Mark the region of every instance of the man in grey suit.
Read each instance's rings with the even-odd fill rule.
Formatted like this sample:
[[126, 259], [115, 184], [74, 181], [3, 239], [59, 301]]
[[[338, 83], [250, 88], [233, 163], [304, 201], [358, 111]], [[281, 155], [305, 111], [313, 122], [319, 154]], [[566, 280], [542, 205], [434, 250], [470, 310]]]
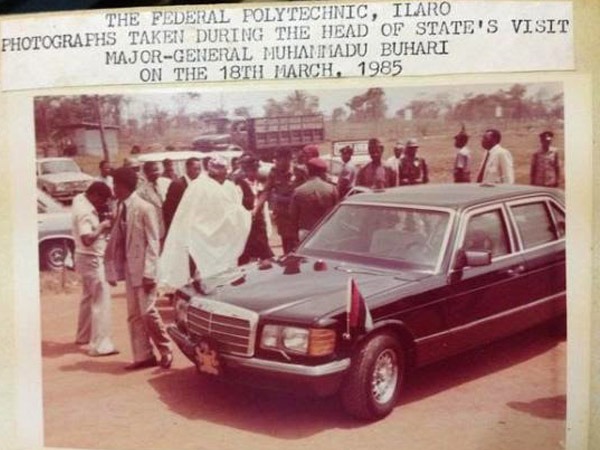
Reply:
[[[153, 206], [141, 198], [135, 191], [137, 183], [137, 174], [129, 168], [119, 168], [114, 171], [113, 176], [115, 196], [119, 202], [117, 216], [111, 232], [105, 255], [106, 277], [109, 283], [114, 286], [118, 280], [125, 280], [128, 312], [128, 322], [134, 362], [126, 366], [126, 370], [135, 370], [159, 365], [164, 368], [170, 368], [173, 359], [170, 342], [163, 323], [155, 305], [157, 294], [156, 285], [159, 250], [159, 229], [158, 218]], [[160, 361], [156, 359], [151, 341], [161, 355]]]
[[495, 129], [487, 129], [483, 135], [481, 145], [486, 151], [483, 161], [478, 172], [477, 183], [500, 184], [498, 183], [514, 184], [514, 176], [513, 159], [511, 153], [506, 149], [500, 146], [501, 138], [501, 133]]

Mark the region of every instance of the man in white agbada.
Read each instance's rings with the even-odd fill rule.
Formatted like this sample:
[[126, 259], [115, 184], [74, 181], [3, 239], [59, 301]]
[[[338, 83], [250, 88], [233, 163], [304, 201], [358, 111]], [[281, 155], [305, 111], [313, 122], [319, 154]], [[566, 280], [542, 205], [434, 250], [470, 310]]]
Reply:
[[220, 157], [211, 158], [208, 167], [208, 175], [202, 174], [189, 184], [177, 209], [167, 236], [159, 263], [159, 280], [162, 285], [178, 288], [190, 281], [189, 259], [191, 256], [196, 268], [194, 279], [204, 279], [222, 271], [237, 265], [237, 260], [243, 251], [251, 227], [251, 213], [243, 207], [241, 190], [233, 183], [226, 179], [227, 167], [225, 160]]

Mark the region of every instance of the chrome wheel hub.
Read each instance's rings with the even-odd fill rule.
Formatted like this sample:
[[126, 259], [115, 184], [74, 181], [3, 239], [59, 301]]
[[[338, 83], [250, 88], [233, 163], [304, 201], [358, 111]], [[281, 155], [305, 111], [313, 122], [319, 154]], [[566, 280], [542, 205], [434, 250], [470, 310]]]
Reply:
[[372, 375], [371, 388], [372, 395], [375, 402], [382, 404], [388, 402], [393, 396], [396, 389], [398, 378], [398, 359], [396, 353], [390, 349], [386, 349], [378, 355], [377, 359], [375, 362]]

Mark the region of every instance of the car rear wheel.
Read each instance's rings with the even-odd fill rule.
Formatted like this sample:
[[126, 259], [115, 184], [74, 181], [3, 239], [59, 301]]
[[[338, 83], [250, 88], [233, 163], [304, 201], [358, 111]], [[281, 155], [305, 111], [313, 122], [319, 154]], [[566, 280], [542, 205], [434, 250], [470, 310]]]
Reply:
[[395, 406], [405, 373], [405, 356], [402, 346], [394, 336], [388, 333], [382, 333], [376, 335], [360, 346], [353, 358], [348, 374], [341, 391], [341, 397], [345, 410], [354, 417], [364, 420], [374, 420], [382, 418], [389, 414]]
[[72, 247], [70, 243], [64, 240], [55, 240], [53, 241], [45, 242], [40, 249], [40, 261], [42, 269], [51, 270], [59, 270], [63, 268], [65, 264], [65, 260], [71, 251], [72, 255]]

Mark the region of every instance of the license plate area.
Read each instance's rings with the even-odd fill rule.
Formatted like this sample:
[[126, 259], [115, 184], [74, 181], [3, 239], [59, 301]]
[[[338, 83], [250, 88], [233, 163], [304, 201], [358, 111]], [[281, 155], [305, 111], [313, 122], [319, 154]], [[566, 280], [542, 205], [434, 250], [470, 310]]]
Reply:
[[199, 372], [217, 376], [221, 375], [222, 366], [217, 346], [215, 342], [206, 338], [201, 338], [195, 348], [195, 360], [196, 366]]

